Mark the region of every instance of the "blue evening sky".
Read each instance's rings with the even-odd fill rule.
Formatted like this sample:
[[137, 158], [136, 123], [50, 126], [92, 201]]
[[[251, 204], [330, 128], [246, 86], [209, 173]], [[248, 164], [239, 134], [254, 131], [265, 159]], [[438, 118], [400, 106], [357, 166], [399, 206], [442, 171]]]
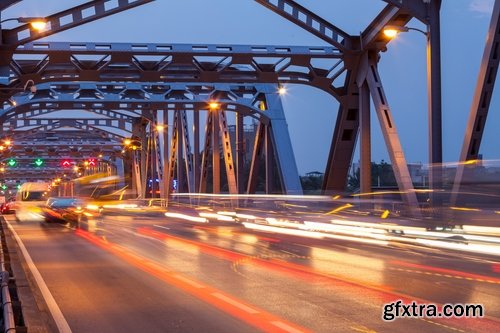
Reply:
[[[51, 41], [114, 42], [264, 44], [289, 45], [326, 45], [323, 41], [297, 27], [251, 0], [157, 0], [149, 4], [49, 37]], [[443, 139], [445, 161], [456, 161], [462, 144], [464, 129], [469, 112], [494, 0], [443, 0], [441, 16], [442, 22]], [[388, 51], [382, 54], [379, 68], [387, 95], [408, 161], [427, 163], [427, 109], [425, 37], [416, 31], [400, 35], [389, 44]], [[289, 91], [283, 101], [300, 174], [315, 170], [324, 171], [337, 111], [338, 103], [329, 95], [313, 88], [302, 86], [289, 86]], [[298, 0], [299, 3], [317, 13], [350, 34], [359, 34], [386, 4], [380, 0]], [[45, 16], [87, 1], [53, 0], [24, 0], [18, 5], [13, 6], [2, 13], [2, 18], [21, 16]], [[486, 159], [499, 159], [500, 155], [497, 144], [500, 140], [500, 132], [495, 130], [495, 124], [500, 124], [500, 101], [497, 88], [493, 98], [481, 151]], [[377, 118], [373, 115], [373, 160], [388, 159]], [[407, 26], [425, 29], [418, 21], [413, 20]]]

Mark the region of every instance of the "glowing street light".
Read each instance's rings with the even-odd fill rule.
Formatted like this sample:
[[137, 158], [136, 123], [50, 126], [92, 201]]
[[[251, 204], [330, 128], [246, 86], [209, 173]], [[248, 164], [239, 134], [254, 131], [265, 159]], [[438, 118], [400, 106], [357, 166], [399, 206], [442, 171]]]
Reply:
[[161, 132], [165, 130], [165, 126], [160, 124], [157, 124], [159, 125], [155, 125], [157, 126], [155, 127], [158, 132]]
[[420, 32], [421, 33], [428, 37], [428, 33], [422, 30], [415, 28], [408, 27], [404, 26], [390, 25], [388, 25], [384, 27], [383, 32], [385, 36], [392, 39], [392, 38], [396, 37], [399, 33], [403, 32], [407, 32], [411, 30]]
[[281, 86], [278, 89], [278, 94], [282, 96], [286, 94], [287, 93], [287, 89], [285, 87]]
[[47, 20], [45, 18], [41, 17], [17, 17], [19, 18], [14, 18], [6, 19], [1, 21], [0, 24], [5, 22], [12, 21], [16, 21], [19, 23], [28, 23], [32, 29], [37, 31], [39, 32], [45, 29], [47, 24]]
[[216, 101], [212, 101], [210, 102], [209, 103], [209, 107], [211, 111], [215, 111], [219, 109], [221, 104]]

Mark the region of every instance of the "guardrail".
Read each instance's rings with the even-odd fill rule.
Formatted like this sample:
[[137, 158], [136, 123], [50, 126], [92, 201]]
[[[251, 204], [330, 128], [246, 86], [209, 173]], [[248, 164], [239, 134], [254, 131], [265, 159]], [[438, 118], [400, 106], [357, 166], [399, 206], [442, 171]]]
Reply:
[[1, 292], [2, 310], [3, 332], [5, 333], [16, 332], [16, 326], [14, 316], [14, 314], [11, 297], [9, 289], [9, 279], [10, 275], [8, 271], [1, 271]]
[[[3, 231], [3, 224], [0, 228], [2, 240], [0, 248], [0, 286], [1, 304], [2, 308], [1, 317], [2, 331], [5, 333], [12, 333], [16, 332], [16, 323], [14, 314], [13, 303], [9, 287], [10, 277], [10, 273], [6, 268], [6, 264], [4, 248], [5, 244]], [[3, 217], [1, 217], [3, 223]]]

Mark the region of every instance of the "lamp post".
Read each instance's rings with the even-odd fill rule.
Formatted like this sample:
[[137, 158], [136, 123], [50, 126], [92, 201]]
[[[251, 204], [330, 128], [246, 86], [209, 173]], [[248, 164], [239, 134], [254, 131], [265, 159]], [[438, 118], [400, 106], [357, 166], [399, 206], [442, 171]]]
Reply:
[[[429, 147], [429, 189], [434, 190], [439, 190], [442, 186], [442, 113], [441, 82], [440, 37], [440, 22], [439, 17], [440, 1], [432, 1], [433, 5], [429, 9], [429, 22], [427, 26], [427, 31], [409, 27], [389, 25], [384, 28], [384, 35], [390, 38], [394, 38], [399, 32], [417, 31], [425, 35], [427, 44], [427, 83], [428, 103]], [[430, 201], [435, 206], [441, 206], [441, 199], [431, 191], [430, 194]]]

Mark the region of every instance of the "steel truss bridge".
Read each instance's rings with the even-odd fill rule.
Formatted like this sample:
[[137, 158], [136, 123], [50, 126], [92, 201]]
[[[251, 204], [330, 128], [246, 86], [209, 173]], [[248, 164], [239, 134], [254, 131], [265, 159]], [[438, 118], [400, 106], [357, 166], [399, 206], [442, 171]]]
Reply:
[[[417, 200], [403, 150], [378, 68], [378, 61], [391, 42], [382, 32], [387, 25], [404, 27], [413, 18], [427, 25], [429, 113], [429, 161], [433, 166], [442, 163], [441, 81], [440, 46], [440, 0], [384, 0], [386, 6], [359, 35], [350, 35], [339, 27], [292, 0], [253, 0], [271, 11], [325, 41], [329, 46], [157, 44], [63, 42], [37, 42], [40, 38], [146, 4], [154, 7], [154, 0], [94, 0], [48, 16], [49, 28], [42, 32], [34, 32], [26, 25], [2, 30], [0, 49], [0, 125], [1, 137], [12, 139], [13, 145], [1, 152], [3, 162], [15, 155], [20, 161], [19, 166], [4, 173], [3, 179], [52, 179], [72, 172], [57, 165], [56, 159], [69, 158], [78, 169], [87, 156], [98, 158], [97, 165], [80, 169], [84, 173], [103, 172], [127, 176], [137, 197], [147, 197], [147, 180], [158, 179], [158, 188], [150, 190], [152, 196], [168, 197], [175, 178], [179, 192], [255, 193], [259, 172], [265, 170], [265, 192], [298, 194], [302, 191], [278, 87], [285, 84], [304, 84], [325, 91], [340, 102], [322, 188], [325, 193], [344, 192], [358, 137], [361, 149], [361, 192], [371, 192], [370, 97], [373, 102], [397, 181], [404, 200], [415, 215], [419, 214]], [[500, 1], [496, 0], [463, 144], [460, 161], [477, 159], [498, 68], [500, 36]], [[438, 167], [430, 171], [430, 189], [440, 189], [442, 175]], [[48, 167], [34, 171], [27, 165], [34, 155], [47, 160]], [[244, 126], [250, 120], [256, 124], [251, 144], [246, 144]], [[458, 192], [465, 169], [460, 163], [453, 191]], [[0, 11], [12, 5], [22, 4], [21, 0], [0, 0]], [[125, 138], [136, 142], [133, 150], [123, 146]]]

